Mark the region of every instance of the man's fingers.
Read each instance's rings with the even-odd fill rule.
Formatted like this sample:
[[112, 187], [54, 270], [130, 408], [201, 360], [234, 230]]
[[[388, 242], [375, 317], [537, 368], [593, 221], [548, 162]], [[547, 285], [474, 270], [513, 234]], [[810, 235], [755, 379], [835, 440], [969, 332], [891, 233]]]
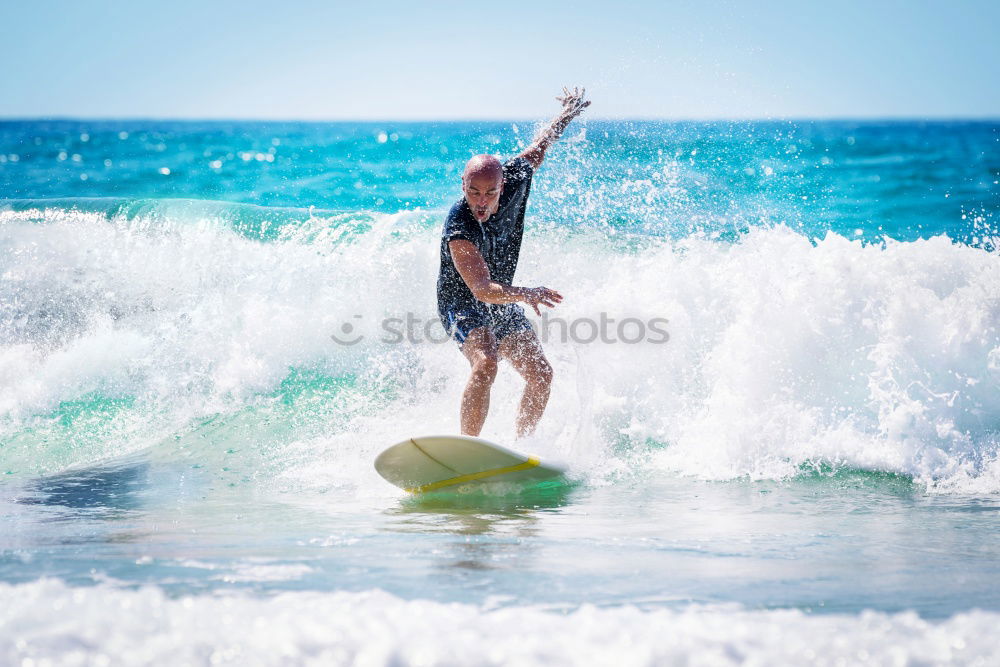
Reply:
[[568, 87], [563, 86], [563, 96], [557, 96], [556, 99], [565, 108], [567, 112], [575, 116], [579, 114], [584, 109], [590, 105], [590, 100], [585, 100], [586, 88], [573, 87], [572, 92]]
[[553, 308], [562, 300], [562, 296], [557, 292], [545, 287], [538, 287], [533, 289], [533, 293], [532, 298], [525, 300], [534, 310], [536, 314], [541, 315], [540, 306], [544, 306], [548, 308]]

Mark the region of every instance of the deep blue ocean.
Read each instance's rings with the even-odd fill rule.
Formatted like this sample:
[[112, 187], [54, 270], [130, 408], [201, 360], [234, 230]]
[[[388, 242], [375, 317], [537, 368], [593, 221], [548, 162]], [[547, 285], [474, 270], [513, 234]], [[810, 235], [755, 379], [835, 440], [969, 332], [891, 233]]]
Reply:
[[[0, 122], [0, 664], [58, 664], [992, 664], [1000, 661], [1000, 231], [1000, 121], [578, 122], [552, 150], [534, 177], [517, 284], [557, 288], [566, 300], [537, 324], [556, 374], [551, 402], [536, 436], [515, 446], [571, 465], [567, 485], [524, 493], [410, 498], [377, 476], [371, 463], [382, 448], [413, 435], [458, 431], [458, 405], [469, 367], [454, 344], [441, 338], [435, 304], [440, 229], [467, 158], [482, 151], [513, 157], [533, 138], [535, 122], [318, 123], [31, 120]], [[520, 380], [502, 366], [483, 437], [511, 446]], [[653, 320], [665, 322], [666, 340], [644, 336]]]

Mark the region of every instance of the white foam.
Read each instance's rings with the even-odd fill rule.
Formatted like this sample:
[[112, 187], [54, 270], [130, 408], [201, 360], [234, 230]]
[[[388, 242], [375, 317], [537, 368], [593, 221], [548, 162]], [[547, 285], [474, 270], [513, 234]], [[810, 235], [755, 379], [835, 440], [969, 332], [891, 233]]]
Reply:
[[[222, 581], [227, 583], [246, 582], [275, 582], [299, 579], [315, 571], [312, 567], [301, 564], [283, 564], [270, 562], [265, 559], [255, 558], [225, 565], [224, 572], [212, 577], [213, 580]], [[223, 569], [216, 563], [187, 559], [179, 560], [178, 565], [185, 568], [196, 568], [208, 570]]]
[[1000, 647], [994, 639], [999, 614], [979, 611], [960, 613], [942, 621], [927, 621], [912, 613], [888, 614], [867, 611], [858, 615], [810, 615], [797, 611], [748, 611], [737, 607], [640, 610], [632, 606], [601, 608], [588, 605], [559, 612], [523, 606], [501, 607], [402, 599], [378, 590], [360, 593], [290, 592], [266, 599], [240, 594], [170, 598], [156, 588], [123, 591], [107, 585], [74, 589], [54, 579], [17, 585], [0, 584], [0, 662], [12, 665], [168, 664], [311, 665], [637, 665], [778, 665], [995, 664], [1000, 658]]
[[[815, 463], [909, 474], [935, 490], [953, 493], [1000, 492], [1000, 256], [942, 238], [870, 246], [832, 234], [813, 241], [785, 227], [755, 229], [733, 244], [693, 236], [676, 244], [582, 230], [528, 229], [517, 281], [559, 288], [566, 300], [552, 315], [573, 321], [666, 318], [670, 340], [662, 345], [549, 340], [544, 344], [557, 380], [539, 435], [540, 454], [568, 460], [597, 484], [611, 473], [651, 467], [708, 479], [785, 477]], [[413, 316], [434, 322], [439, 230], [422, 213], [366, 217], [366, 227], [321, 217], [283, 230], [276, 242], [259, 243], [211, 221], [116, 220], [70, 211], [0, 213], [2, 242], [14, 251], [5, 275], [12, 315], [0, 354], [0, 397], [6, 434], [19, 431], [38, 415], [87, 394], [135, 397], [134, 421], [52, 460], [52, 467], [122, 452], [168, 437], [196, 417], [260, 406], [294, 367], [312, 367], [332, 376], [356, 375], [359, 389], [338, 395], [336, 411], [294, 415], [269, 466], [286, 489], [364, 486], [368, 495], [381, 484], [369, 466], [378, 449], [411, 434], [457, 430], [459, 398], [468, 368], [453, 344], [385, 344], [383, 318]], [[510, 443], [520, 381], [506, 367], [498, 379], [484, 436]], [[349, 322], [364, 338], [355, 345], [339, 345], [330, 338]], [[240, 442], [270, 437], [250, 421], [232, 436]], [[47, 454], [28, 447], [36, 463]], [[23, 319], [43, 309], [49, 318]]]

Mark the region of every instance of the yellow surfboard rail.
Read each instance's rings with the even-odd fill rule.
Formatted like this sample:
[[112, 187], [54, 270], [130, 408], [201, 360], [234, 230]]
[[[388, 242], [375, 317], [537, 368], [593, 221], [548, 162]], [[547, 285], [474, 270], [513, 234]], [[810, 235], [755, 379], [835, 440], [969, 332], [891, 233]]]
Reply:
[[430, 483], [416, 487], [406, 488], [406, 492], [417, 494], [461, 484], [466, 482], [479, 480], [522, 470], [526, 470], [538, 466], [541, 460], [530, 455], [525, 462], [519, 464], [472, 473]]

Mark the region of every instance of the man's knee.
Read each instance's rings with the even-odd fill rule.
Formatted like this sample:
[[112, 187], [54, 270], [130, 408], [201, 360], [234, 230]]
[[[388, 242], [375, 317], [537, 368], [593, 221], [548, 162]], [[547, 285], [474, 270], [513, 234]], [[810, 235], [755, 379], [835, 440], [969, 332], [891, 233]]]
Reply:
[[474, 382], [479, 383], [492, 384], [497, 374], [498, 365], [497, 360], [497, 355], [487, 353], [479, 355], [472, 365], [472, 378]]
[[534, 362], [528, 375], [528, 382], [538, 386], [550, 386], [552, 382], [554, 372], [552, 367], [544, 357]]

